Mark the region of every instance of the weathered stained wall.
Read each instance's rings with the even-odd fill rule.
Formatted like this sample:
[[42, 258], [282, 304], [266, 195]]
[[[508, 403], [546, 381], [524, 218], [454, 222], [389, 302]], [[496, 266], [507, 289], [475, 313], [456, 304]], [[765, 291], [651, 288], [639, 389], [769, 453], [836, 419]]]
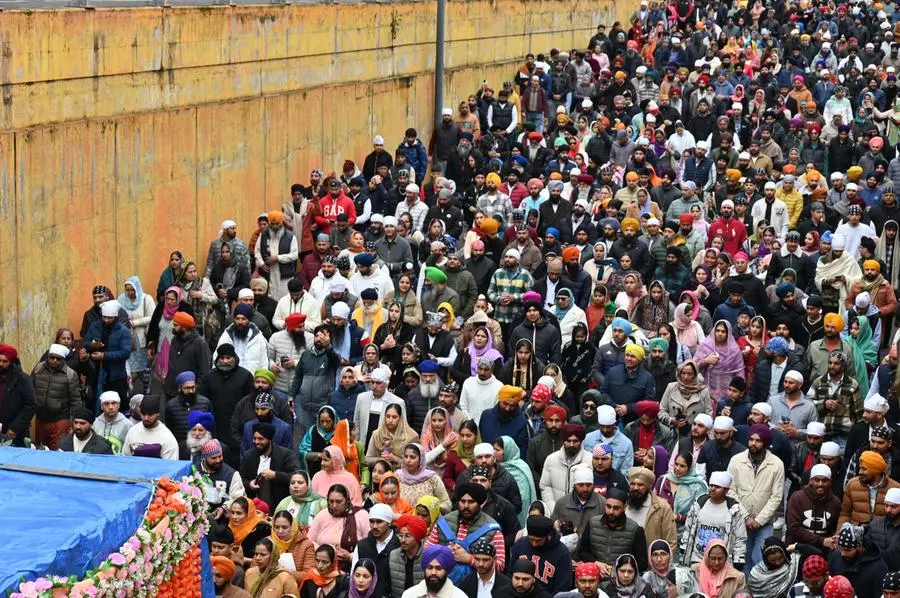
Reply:
[[[305, 180], [313, 166], [331, 170], [348, 158], [361, 162], [375, 133], [382, 134], [391, 148], [399, 143], [406, 127], [415, 125], [426, 139], [432, 117], [435, 10], [434, 2], [189, 8], [81, 9], [0, 13], [0, 263], [0, 341], [20, 345], [25, 366], [30, 368], [58, 326], [78, 327], [93, 285], [103, 282], [121, 292], [121, 281], [136, 272], [151, 293], [172, 248], [202, 262], [223, 218], [236, 219], [246, 240], [259, 212], [280, 206], [292, 181]], [[525, 52], [584, 46], [597, 24], [627, 19], [636, 1], [479, 0], [448, 3], [445, 100], [454, 106], [486, 79], [495, 85], [511, 77]]]

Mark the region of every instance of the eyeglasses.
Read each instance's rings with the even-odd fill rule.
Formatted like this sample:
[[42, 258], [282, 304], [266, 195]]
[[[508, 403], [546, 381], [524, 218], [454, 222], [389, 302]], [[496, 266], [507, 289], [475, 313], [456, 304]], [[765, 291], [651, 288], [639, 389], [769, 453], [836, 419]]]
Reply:
[[585, 404], [583, 408], [584, 408], [585, 411], [593, 411], [597, 409], [596, 405], [592, 404]]

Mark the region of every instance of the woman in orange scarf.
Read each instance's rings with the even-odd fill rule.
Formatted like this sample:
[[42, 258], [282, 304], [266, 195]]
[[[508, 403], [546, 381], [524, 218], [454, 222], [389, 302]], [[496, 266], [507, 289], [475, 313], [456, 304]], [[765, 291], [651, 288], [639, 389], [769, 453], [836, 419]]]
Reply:
[[337, 566], [337, 560], [334, 548], [328, 544], [324, 544], [315, 551], [315, 566], [301, 573], [300, 585], [300, 597], [305, 598], [329, 598], [346, 591], [347, 585], [347, 578], [340, 573]]
[[271, 528], [267, 522], [264, 514], [259, 512], [253, 502], [244, 497], [235, 499], [229, 509], [229, 526], [234, 538], [234, 543], [242, 547], [245, 563], [249, 563], [254, 551], [256, 542], [268, 536], [271, 532]]
[[414, 513], [414, 509], [411, 503], [400, 497], [400, 482], [395, 473], [388, 473], [383, 477], [379, 487], [379, 491], [374, 494], [375, 501], [385, 504], [390, 506], [395, 515], [399, 517], [400, 515]]
[[344, 457], [345, 463], [345, 469], [352, 474], [356, 479], [362, 483], [367, 483], [361, 479], [361, 474], [359, 454], [360, 452], [357, 444], [351, 436], [350, 431], [350, 425], [348, 420], [344, 419], [337, 422], [330, 444], [340, 449]]

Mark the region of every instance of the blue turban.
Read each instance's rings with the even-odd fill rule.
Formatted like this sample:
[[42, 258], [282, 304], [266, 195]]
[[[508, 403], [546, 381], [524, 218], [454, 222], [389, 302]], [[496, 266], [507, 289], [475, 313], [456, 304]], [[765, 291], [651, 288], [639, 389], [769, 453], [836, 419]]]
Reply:
[[777, 355], [787, 356], [789, 352], [789, 346], [787, 341], [783, 338], [779, 336], [775, 336], [766, 343], [765, 348]]
[[548, 234], [553, 235], [556, 239], [560, 238], [560, 232], [557, 228], [553, 227], [548, 227], [545, 231], [545, 235]]
[[564, 189], [564, 185], [562, 181], [555, 180], [551, 180], [548, 184], [547, 189], [548, 187], [548, 192], [553, 191], [560, 191], [560, 192]]
[[778, 284], [776, 288], [776, 295], [782, 300], [787, 294], [794, 293], [796, 289], [794, 284], [787, 282], [783, 282]]
[[424, 360], [419, 365], [419, 369], [420, 373], [425, 374], [436, 374], [439, 370], [439, 366], [437, 361], [433, 360]]
[[191, 371], [186, 371], [177, 375], [176, 380], [176, 386], [178, 387], [182, 386], [185, 382], [196, 382], [196, 375]]
[[831, 231], [827, 231], [821, 235], [820, 241], [823, 242], [830, 244], [832, 243], [832, 233]]
[[361, 252], [354, 257], [355, 264], [365, 267], [369, 267], [373, 265], [377, 256], [366, 252]]
[[253, 308], [250, 304], [241, 303], [236, 306], [234, 310], [234, 316], [242, 315], [248, 319], [250, 319], [253, 313]]
[[611, 226], [617, 233], [620, 229], [620, 224], [618, 220], [611, 217], [607, 217], [600, 220], [599, 223], [601, 229], [607, 225]]
[[451, 571], [456, 563], [452, 552], [447, 546], [441, 545], [431, 545], [424, 549], [421, 559], [421, 567], [424, 572], [433, 560], [437, 560], [447, 573]]
[[528, 159], [521, 155], [516, 155], [512, 160], [523, 167], [526, 167], [528, 164]]
[[620, 317], [615, 317], [610, 326], [613, 329], [620, 327], [623, 329], [626, 335], [630, 335], [632, 332], [632, 327], [631, 323], [627, 320]]
[[202, 425], [206, 430], [212, 432], [215, 427], [214, 417], [209, 411], [190, 411], [188, 414], [188, 428], [191, 429], [198, 424]]

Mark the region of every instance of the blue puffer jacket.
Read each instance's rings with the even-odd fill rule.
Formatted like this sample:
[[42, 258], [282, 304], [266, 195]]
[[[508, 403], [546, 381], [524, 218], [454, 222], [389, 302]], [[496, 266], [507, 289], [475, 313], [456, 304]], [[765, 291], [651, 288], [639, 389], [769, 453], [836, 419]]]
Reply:
[[424, 180], [427, 169], [427, 153], [425, 148], [421, 141], [417, 139], [411, 146], [404, 140], [397, 148], [398, 152], [402, 151], [406, 156], [406, 160], [408, 165], [413, 168], [416, 174], [416, 183], [421, 186]]
[[[132, 352], [132, 340], [130, 330], [117, 321], [110, 332], [107, 344], [102, 350], [103, 355], [101, 380], [112, 381], [124, 380], [127, 376], [126, 363]], [[93, 340], [101, 341], [103, 333], [103, 321], [99, 320], [93, 323], [89, 328], [84, 338], [84, 345], [90, 354], [90, 346]]]
[[345, 419], [352, 423], [354, 415], [357, 398], [359, 394], [367, 391], [365, 386], [362, 382], [358, 382], [355, 386], [349, 389], [344, 388], [341, 384], [337, 389], [331, 393], [329, 403], [334, 408], [337, 413], [338, 419]]

